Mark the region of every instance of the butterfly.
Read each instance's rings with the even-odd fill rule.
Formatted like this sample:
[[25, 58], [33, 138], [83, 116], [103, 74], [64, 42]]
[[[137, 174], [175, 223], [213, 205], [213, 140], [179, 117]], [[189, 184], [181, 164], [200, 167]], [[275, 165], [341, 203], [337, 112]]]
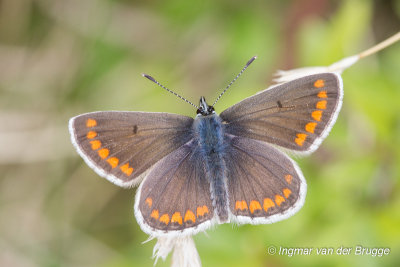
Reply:
[[[335, 122], [342, 104], [343, 92], [342, 79], [337, 73], [323, 73], [310, 75], [268, 88], [232, 106], [219, 114], [215, 112], [214, 105], [226, 90], [253, 61], [254, 56], [212, 105], [208, 105], [204, 97], [200, 98], [199, 106], [192, 105], [198, 108], [195, 118], [167, 113], [105, 111], [82, 114], [70, 119], [69, 126], [72, 143], [84, 161], [101, 176], [121, 187], [131, 187], [140, 183], [135, 199], [134, 212], [141, 229], [149, 235], [156, 236], [192, 235], [218, 224], [227, 223], [268, 224], [288, 218], [297, 212], [304, 203], [307, 186], [300, 168], [285, 152], [308, 154], [316, 150], [327, 135]], [[171, 92], [149, 75], [144, 76]]]

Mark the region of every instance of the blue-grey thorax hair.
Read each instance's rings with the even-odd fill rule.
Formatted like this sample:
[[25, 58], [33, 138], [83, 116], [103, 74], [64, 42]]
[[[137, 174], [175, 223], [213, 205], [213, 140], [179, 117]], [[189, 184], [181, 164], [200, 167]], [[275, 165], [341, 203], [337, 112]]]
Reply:
[[226, 165], [224, 159], [224, 154], [227, 146], [224, 143], [224, 127], [222, 123], [222, 119], [216, 114], [212, 106], [208, 106], [203, 96], [200, 100], [199, 111], [194, 121], [193, 128], [194, 137], [197, 142], [198, 152], [205, 162], [206, 177], [210, 184], [210, 189], [213, 203], [215, 210], [220, 222], [226, 222], [228, 219], [228, 199], [227, 192]]

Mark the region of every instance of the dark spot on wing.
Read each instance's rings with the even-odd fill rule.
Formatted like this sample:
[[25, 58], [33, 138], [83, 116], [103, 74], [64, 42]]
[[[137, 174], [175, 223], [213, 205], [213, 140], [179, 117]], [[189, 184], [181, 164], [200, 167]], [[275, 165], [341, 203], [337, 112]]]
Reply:
[[279, 108], [282, 108], [282, 104], [278, 99], [277, 104]]
[[138, 130], [138, 126], [136, 125], [134, 125], [133, 128], [133, 134], [136, 134]]

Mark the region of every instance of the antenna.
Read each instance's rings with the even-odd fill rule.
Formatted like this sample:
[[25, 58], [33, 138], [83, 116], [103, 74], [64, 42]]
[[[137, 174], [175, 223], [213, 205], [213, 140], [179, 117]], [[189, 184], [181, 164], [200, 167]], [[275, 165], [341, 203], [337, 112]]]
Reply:
[[243, 68], [237, 75], [228, 85], [223, 91], [217, 98], [213, 104], [212, 106], [214, 106], [217, 102], [222, 96], [230, 87], [241, 75], [247, 68], [257, 57], [256, 55], [249, 60]]
[[188, 103], [193, 106], [197, 109], [199, 109], [199, 107], [191, 102], [185, 98], [181, 96], [173, 91], [167, 88], [161, 84], [151, 76], [143, 73], [142, 76], [157, 84], [157, 85], [171, 93]]

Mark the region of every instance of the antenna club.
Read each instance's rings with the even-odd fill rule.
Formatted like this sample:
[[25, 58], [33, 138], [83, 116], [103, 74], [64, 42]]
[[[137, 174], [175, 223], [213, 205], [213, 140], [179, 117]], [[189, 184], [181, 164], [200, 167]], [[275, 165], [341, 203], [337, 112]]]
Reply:
[[256, 58], [257, 60], [257, 56], [253, 56], [246, 64], [246, 67], [250, 65]]
[[230, 87], [242, 74], [248, 67], [257, 57], [258, 56], [253, 56], [246, 64], [243, 68], [237, 75], [228, 85], [217, 98], [214, 102], [212, 106], [212, 107], [215, 106], [215, 105], [222, 96]]
[[142, 76], [146, 78], [155, 83], [162, 88], [178, 97], [186, 102], [191, 105], [198, 109], [198, 107], [191, 102], [185, 98], [181, 96], [173, 91], [167, 88], [161, 84], [151, 76], [144, 73], [142, 73]]
[[147, 74], [143, 73], [142, 72], [142, 76], [156, 83], [158, 82], [151, 76]]

